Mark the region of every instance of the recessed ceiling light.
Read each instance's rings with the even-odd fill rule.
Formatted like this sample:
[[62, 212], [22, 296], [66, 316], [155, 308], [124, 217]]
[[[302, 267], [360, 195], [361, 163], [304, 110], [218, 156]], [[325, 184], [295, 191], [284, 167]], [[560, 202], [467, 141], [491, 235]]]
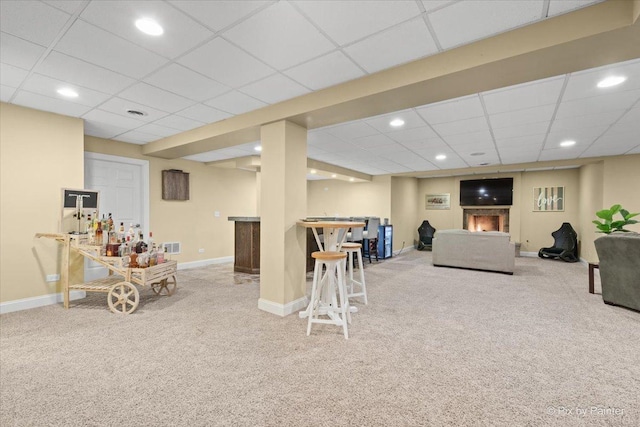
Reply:
[[156, 36], [162, 35], [164, 31], [162, 27], [154, 20], [149, 18], [141, 18], [136, 21], [135, 24], [138, 29], [146, 34]]
[[486, 154], [483, 152], [473, 152], [475, 153], [471, 153], [470, 156], [481, 156]]
[[332, 178], [336, 178], [337, 176], [337, 174], [332, 174], [331, 176]]
[[79, 94], [74, 90], [70, 88], [61, 88], [57, 90], [57, 93], [63, 96], [71, 98], [75, 98], [79, 96]]
[[567, 140], [560, 143], [561, 148], [562, 147], [570, 147], [576, 144], [576, 141], [572, 140]]
[[262, 150], [262, 149], [261, 145], [257, 145], [259, 146], [255, 146], [254, 149], [256, 151], [261, 152]]
[[443, 160], [447, 158], [448, 157], [444, 154], [440, 154], [435, 157], [438, 160]]
[[399, 127], [403, 125], [404, 125], [405, 121], [399, 118], [396, 118], [390, 122], [390, 125], [393, 127]]
[[311, 169], [310, 172], [311, 174], [315, 174], [318, 172], [314, 169]]
[[598, 82], [597, 87], [600, 88], [606, 88], [618, 85], [622, 83], [626, 80], [626, 77], [622, 76], [610, 76]]
[[351, 179], [350, 177], [350, 181], [353, 182], [354, 180], [353, 176]]

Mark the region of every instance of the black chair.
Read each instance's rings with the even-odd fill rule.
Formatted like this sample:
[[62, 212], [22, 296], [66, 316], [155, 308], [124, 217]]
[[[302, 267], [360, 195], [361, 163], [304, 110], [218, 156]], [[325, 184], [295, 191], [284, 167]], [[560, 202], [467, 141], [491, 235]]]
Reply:
[[578, 254], [577, 234], [573, 228], [569, 223], [565, 222], [559, 229], [552, 233], [551, 233], [555, 240], [553, 247], [543, 248], [539, 249], [538, 256], [541, 258], [553, 259], [558, 258], [566, 262], [575, 262], [579, 261]]
[[421, 225], [418, 229], [419, 235], [419, 240], [417, 249], [421, 251], [424, 250], [432, 250], [432, 242], [436, 229], [429, 224], [428, 220], [424, 220]]

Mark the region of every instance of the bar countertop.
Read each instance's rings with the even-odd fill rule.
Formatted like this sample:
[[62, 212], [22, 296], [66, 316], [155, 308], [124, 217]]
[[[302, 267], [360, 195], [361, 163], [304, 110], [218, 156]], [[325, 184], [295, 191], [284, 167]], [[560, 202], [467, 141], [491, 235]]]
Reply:
[[229, 222], [230, 221], [243, 222], [260, 222], [260, 217], [237, 216], [236, 216], [232, 216], [228, 217]]

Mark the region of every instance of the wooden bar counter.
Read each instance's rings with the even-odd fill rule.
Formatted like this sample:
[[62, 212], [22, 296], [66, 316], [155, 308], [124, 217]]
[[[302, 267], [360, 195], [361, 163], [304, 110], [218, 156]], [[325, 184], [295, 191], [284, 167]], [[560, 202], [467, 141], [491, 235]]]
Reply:
[[235, 221], [235, 240], [234, 263], [234, 271], [252, 274], [260, 274], [260, 217], [228, 217], [228, 221]]

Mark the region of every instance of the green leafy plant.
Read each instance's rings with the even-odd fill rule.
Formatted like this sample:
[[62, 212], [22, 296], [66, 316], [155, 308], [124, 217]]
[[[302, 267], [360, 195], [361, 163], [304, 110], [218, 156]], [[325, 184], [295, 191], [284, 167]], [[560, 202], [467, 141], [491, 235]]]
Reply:
[[[630, 230], [624, 229], [624, 226], [638, 223], [638, 221], [630, 218], [640, 215], [640, 213], [630, 213], [618, 204], [614, 204], [610, 209], [604, 209], [596, 212], [596, 216], [604, 221], [594, 220], [593, 222], [598, 229], [597, 232], [609, 234], [614, 231], [629, 232]], [[621, 220], [613, 220], [613, 216], [619, 213], [622, 218]]]

